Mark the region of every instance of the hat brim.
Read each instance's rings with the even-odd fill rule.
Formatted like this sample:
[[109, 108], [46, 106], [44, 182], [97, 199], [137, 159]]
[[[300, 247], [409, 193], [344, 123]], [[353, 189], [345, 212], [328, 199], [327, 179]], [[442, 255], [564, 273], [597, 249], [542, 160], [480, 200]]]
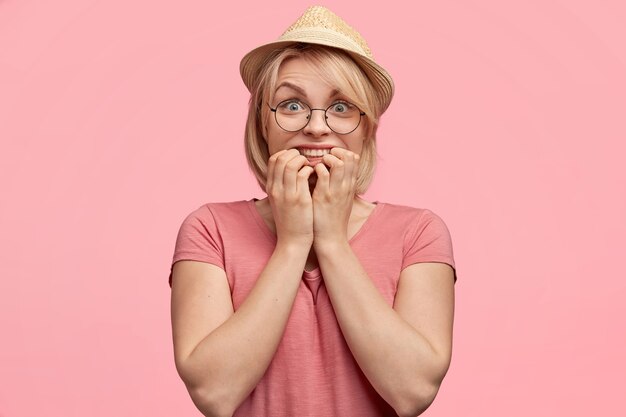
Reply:
[[240, 63], [240, 72], [243, 82], [251, 93], [254, 85], [256, 85], [259, 72], [265, 66], [269, 60], [273, 51], [280, 50], [291, 45], [305, 43], [321, 45], [340, 50], [348, 54], [364, 72], [376, 90], [382, 106], [381, 113], [387, 109], [393, 97], [394, 91], [394, 84], [392, 78], [386, 70], [368, 57], [345, 48], [338, 47], [336, 41], [328, 41], [324, 39], [293, 40], [281, 40], [268, 43], [260, 46], [247, 53], [242, 59]]

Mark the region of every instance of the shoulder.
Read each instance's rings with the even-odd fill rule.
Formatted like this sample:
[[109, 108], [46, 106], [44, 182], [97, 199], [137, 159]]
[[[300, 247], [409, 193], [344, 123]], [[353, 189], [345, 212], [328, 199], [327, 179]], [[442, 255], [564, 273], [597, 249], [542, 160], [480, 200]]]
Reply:
[[253, 204], [253, 200], [237, 200], [239, 201], [223, 202], [213, 202], [205, 203], [198, 207], [193, 209], [186, 217], [186, 220], [196, 219], [203, 220], [221, 218], [234, 216], [238, 216], [249, 211], [250, 209], [250, 204]]
[[416, 207], [400, 204], [384, 202], [378, 202], [381, 206], [381, 215], [393, 221], [405, 223], [426, 224], [434, 221], [443, 223], [443, 219], [434, 211], [428, 208]]
[[425, 208], [419, 208], [403, 205], [389, 204], [388, 217], [392, 222], [394, 218], [403, 218], [403, 224], [403, 234], [404, 238], [403, 245], [404, 255], [402, 269], [415, 263], [432, 262], [445, 263], [451, 266], [454, 272], [454, 279], [456, 283], [456, 268], [454, 260], [453, 247], [450, 232], [445, 222], [435, 211]]
[[227, 231], [240, 229], [239, 225], [251, 221], [254, 219], [249, 205], [254, 204], [252, 200], [239, 200], [241, 201], [207, 203], [195, 208], [184, 217], [181, 224], [179, 234], [185, 235], [192, 234], [206, 236]]
[[419, 245], [436, 240], [441, 242], [442, 244], [451, 245], [450, 231], [445, 221], [436, 212], [431, 209], [420, 207], [414, 207], [406, 205], [389, 203], [384, 203], [380, 211], [381, 223], [384, 224], [387, 230], [394, 230], [403, 237], [405, 247]]

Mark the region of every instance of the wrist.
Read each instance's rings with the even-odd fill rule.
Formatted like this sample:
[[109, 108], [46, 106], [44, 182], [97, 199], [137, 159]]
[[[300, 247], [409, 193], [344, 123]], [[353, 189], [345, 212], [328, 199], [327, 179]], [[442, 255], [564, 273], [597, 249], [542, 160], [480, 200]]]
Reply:
[[287, 253], [294, 256], [297, 256], [301, 254], [306, 254], [307, 256], [313, 244], [313, 238], [304, 238], [296, 239], [281, 239], [280, 236], [277, 240], [277, 242], [275, 250], [279, 250]]
[[324, 255], [337, 253], [343, 250], [351, 248], [350, 247], [347, 237], [339, 238], [341, 237], [315, 237], [313, 244], [315, 251], [318, 255]]

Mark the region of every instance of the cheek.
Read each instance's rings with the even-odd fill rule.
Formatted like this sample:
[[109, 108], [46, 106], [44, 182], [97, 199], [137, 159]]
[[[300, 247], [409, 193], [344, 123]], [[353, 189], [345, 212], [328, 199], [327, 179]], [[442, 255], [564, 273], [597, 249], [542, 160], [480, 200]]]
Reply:
[[348, 142], [348, 149], [355, 153], [359, 154], [360, 155], [363, 153], [365, 140], [362, 134], [358, 134], [360, 135], [357, 135]]
[[285, 148], [286, 144], [293, 135], [288, 134], [281, 130], [279, 131], [271, 126], [269, 126], [267, 130], [267, 135], [265, 136], [265, 140], [267, 144], [270, 155], [275, 153]]

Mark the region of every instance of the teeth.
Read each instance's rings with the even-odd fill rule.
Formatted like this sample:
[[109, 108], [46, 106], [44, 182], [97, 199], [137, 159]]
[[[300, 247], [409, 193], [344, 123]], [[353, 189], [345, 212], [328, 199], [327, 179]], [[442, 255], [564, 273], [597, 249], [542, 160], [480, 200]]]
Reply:
[[299, 148], [299, 151], [301, 155], [309, 157], [321, 157], [326, 154], [330, 154], [330, 149], [315, 149]]

